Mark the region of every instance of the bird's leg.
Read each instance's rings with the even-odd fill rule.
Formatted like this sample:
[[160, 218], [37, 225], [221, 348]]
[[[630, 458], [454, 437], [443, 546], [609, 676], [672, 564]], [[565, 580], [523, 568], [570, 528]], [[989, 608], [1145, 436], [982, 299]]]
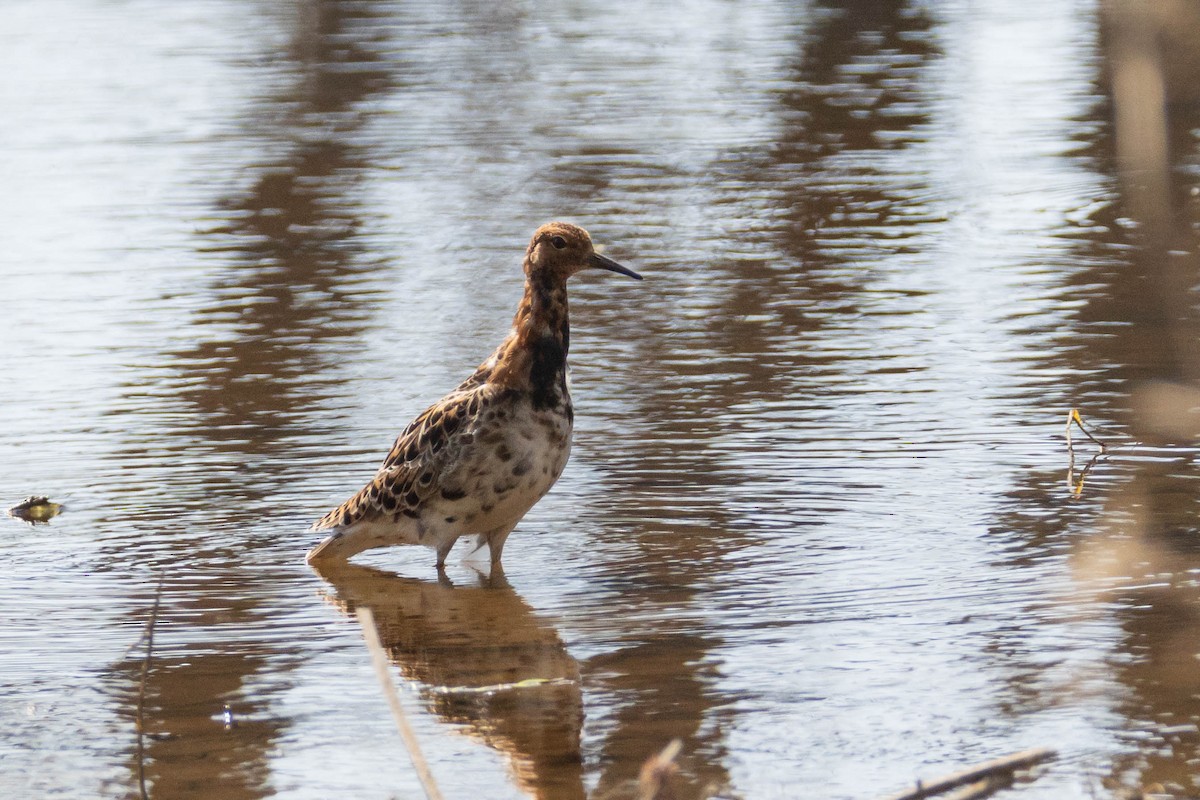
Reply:
[[489, 548], [491, 565], [497, 565], [500, 563], [505, 541], [515, 526], [513, 525], [491, 531], [487, 534], [486, 539]]
[[437, 557], [436, 565], [440, 570], [444, 568], [446, 558], [456, 542], [456, 538], [451, 538], [443, 542], [439, 543], [436, 549]]
[[495, 562], [490, 565], [489, 573], [486, 578], [486, 585], [491, 588], [508, 588], [510, 585], [507, 580], [503, 566], [500, 562]]

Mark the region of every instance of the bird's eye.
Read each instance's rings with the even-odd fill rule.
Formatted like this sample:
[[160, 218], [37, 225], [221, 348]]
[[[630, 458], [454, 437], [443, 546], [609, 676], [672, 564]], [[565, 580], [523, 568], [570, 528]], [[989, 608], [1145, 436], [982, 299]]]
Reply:
[[554, 248], [559, 250], [564, 249], [567, 245], [565, 238], [561, 236], [555, 236], [550, 239], [550, 242]]

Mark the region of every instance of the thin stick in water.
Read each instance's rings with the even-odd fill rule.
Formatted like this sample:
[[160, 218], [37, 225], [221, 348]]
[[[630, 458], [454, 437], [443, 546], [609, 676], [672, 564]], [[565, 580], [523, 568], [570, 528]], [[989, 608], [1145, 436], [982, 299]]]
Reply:
[[377, 676], [393, 715], [403, 742], [428, 800], [443, 800], [439, 790], [408, 721], [389, 670], [386, 652], [379, 638], [370, 608], [359, 607], [356, 611], [372, 661]]
[[674, 761], [682, 749], [682, 740], [674, 739], [661, 751], [647, 760], [641, 768], [638, 781], [638, 800], [672, 800], [676, 797], [672, 784], [674, 776], [680, 771]]
[[145, 778], [144, 719], [145, 698], [147, 681], [152, 662], [154, 630], [161, 601], [165, 573], [160, 575], [151, 612], [143, 636], [145, 643], [145, 655], [143, 659], [139, 684], [139, 691], [136, 712], [136, 725], [137, 735], [136, 750], [138, 783], [141, 800], [149, 800]]
[[1087, 438], [1100, 447], [1102, 452], [1108, 451], [1108, 445], [1091, 434], [1087, 429], [1077, 408], [1072, 408], [1069, 412], [1066, 429], [1068, 449], [1073, 452], [1071, 437], [1071, 429], [1073, 424], [1078, 426]]
[[[889, 796], [884, 800], [921, 800], [939, 795], [961, 786], [1004, 777], [1011, 778], [1011, 773], [1021, 769], [1025, 769], [1055, 757], [1055, 751], [1044, 748], [1034, 748], [992, 760], [942, 777], [928, 782], [919, 782], [914, 789]], [[981, 797], [977, 790], [966, 797]]]

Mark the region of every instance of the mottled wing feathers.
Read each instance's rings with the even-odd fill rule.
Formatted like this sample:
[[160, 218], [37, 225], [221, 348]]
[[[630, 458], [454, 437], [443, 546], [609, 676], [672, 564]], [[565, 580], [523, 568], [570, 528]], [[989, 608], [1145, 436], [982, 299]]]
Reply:
[[448, 468], [474, 436], [468, 430], [470, 421], [476, 418], [488, 392], [487, 383], [479, 383], [470, 388], [469, 382], [422, 413], [401, 433], [373, 480], [355, 495], [315, 523], [311, 530], [326, 530], [384, 516], [418, 516], [418, 509], [435, 492], [441, 492], [450, 500], [458, 493], [456, 487], [446, 485]]

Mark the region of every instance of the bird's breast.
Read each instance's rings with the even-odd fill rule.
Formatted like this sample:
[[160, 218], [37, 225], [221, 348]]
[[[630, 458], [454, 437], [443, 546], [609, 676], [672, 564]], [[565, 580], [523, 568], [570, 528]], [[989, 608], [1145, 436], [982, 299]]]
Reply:
[[453, 478], [456, 513], [470, 532], [481, 532], [516, 521], [550, 490], [564, 469], [571, 450], [573, 418], [569, 396], [550, 407], [539, 407], [531, 397], [524, 396], [491, 409], [472, 430], [471, 442], [457, 462]]

